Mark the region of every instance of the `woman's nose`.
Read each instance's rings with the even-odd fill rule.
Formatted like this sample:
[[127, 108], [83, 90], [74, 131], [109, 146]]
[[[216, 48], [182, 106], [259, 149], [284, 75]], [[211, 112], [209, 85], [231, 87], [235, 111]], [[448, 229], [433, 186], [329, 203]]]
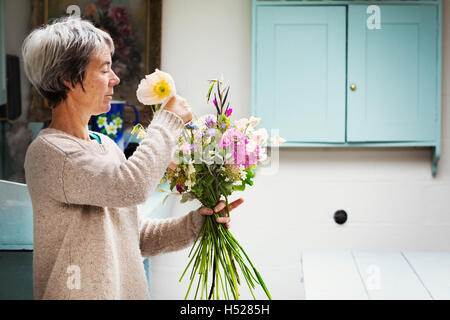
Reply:
[[112, 81], [112, 86], [115, 86], [119, 84], [120, 82], [120, 78], [116, 75], [114, 71], [111, 70], [113, 75], [113, 77], [111, 81]]

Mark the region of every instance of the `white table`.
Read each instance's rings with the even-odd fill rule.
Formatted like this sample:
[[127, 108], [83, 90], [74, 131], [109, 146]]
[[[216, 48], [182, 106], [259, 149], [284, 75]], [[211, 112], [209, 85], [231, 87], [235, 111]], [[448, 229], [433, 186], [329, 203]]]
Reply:
[[331, 251], [309, 250], [302, 252], [302, 268], [305, 293], [305, 298], [311, 300], [363, 300], [372, 299], [395, 300], [399, 299], [412, 300], [435, 300], [450, 299], [450, 252], [393, 252]]

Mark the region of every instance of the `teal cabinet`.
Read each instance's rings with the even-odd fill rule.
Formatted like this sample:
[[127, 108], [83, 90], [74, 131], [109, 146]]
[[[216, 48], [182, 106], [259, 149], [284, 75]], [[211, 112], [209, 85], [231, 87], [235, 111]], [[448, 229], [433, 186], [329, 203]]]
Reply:
[[345, 65], [346, 57], [346, 8], [342, 6], [330, 7], [258, 7], [258, 19], [256, 27], [258, 37], [257, 46], [256, 68], [258, 77], [255, 102], [257, 116], [262, 118], [261, 126], [268, 128], [280, 128], [280, 134], [289, 141], [312, 141], [345, 142], [345, 97], [346, 75]]
[[[349, 86], [347, 86], [348, 108], [347, 140], [351, 142], [368, 141], [431, 141], [436, 138], [437, 100], [437, 11], [435, 6], [400, 5], [380, 5], [381, 19], [381, 29], [368, 29], [366, 25], [367, 20], [366, 5], [350, 5], [348, 21], [348, 72]], [[356, 90], [352, 90], [350, 85], [356, 85]]]
[[282, 147], [370, 147], [427, 146], [433, 149], [432, 174], [436, 174], [440, 151], [441, 118], [442, 0], [392, 1], [263, 1], [253, 0], [252, 105], [252, 115], [262, 118], [261, 125], [269, 130], [270, 135], [277, 133], [288, 141]]

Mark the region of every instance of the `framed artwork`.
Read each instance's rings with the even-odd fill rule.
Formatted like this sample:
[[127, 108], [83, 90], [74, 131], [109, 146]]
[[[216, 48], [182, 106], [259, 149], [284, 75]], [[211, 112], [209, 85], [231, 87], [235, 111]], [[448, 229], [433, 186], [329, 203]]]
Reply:
[[[32, 24], [34, 28], [58, 18], [70, 14], [78, 14], [84, 19], [92, 21], [94, 25], [110, 34], [114, 41], [115, 51], [112, 68], [122, 81], [116, 86], [114, 100], [120, 100], [136, 106], [139, 112], [140, 122], [145, 125], [149, 123], [152, 116], [150, 108], [140, 105], [136, 97], [136, 90], [140, 80], [147, 74], [151, 73], [156, 68], [160, 68], [161, 54], [161, 26], [162, 0], [33, 0], [32, 19]], [[31, 103], [29, 111], [29, 121], [38, 122], [48, 122], [51, 118], [51, 111], [44, 98], [43, 100], [33, 87], [31, 96]], [[127, 110], [124, 115], [124, 125], [132, 125], [135, 118], [133, 110]]]

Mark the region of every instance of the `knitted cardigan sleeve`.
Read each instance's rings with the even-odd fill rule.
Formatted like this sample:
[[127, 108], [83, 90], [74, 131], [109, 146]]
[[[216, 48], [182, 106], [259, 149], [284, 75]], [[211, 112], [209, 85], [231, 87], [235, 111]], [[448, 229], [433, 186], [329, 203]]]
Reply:
[[[184, 124], [181, 118], [169, 111], [162, 110], [157, 112], [147, 130], [147, 134], [131, 157], [119, 164], [112, 161], [106, 161], [90, 152], [78, 151], [71, 153], [60, 151], [56, 145], [49, 145], [44, 156], [48, 158], [60, 158], [49, 161], [39, 161], [42, 166], [41, 170], [48, 180], [46, 191], [52, 198], [63, 203], [98, 206], [103, 207], [129, 207], [145, 202], [150, 196], [160, 181], [173, 156], [177, 140]], [[39, 157], [38, 151], [34, 156]]]
[[139, 240], [141, 253], [143, 257], [148, 257], [160, 254], [184, 249], [193, 243], [200, 232], [206, 218], [197, 211], [201, 208], [191, 211], [186, 215], [180, 217], [165, 219], [145, 219], [139, 220]]

